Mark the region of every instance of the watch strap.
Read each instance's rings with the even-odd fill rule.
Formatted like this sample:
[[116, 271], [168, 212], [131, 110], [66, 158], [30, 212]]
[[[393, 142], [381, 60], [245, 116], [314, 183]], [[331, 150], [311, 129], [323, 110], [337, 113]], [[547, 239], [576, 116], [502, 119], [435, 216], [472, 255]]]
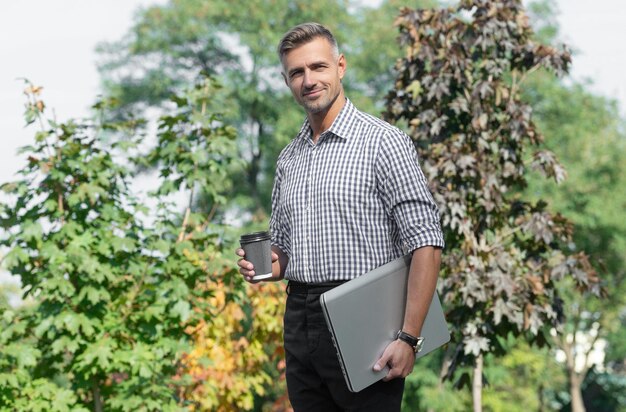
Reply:
[[399, 330], [395, 338], [401, 340], [410, 345], [413, 349], [415, 353], [419, 353], [422, 349], [424, 338], [422, 337], [416, 337], [409, 334], [401, 330]]

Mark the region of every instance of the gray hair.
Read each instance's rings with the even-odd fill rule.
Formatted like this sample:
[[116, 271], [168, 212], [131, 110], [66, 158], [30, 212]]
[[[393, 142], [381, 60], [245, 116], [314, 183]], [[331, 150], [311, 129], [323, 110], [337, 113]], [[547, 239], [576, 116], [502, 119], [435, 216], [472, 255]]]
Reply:
[[332, 45], [333, 53], [336, 57], [339, 55], [337, 42], [332, 33], [325, 27], [318, 23], [310, 22], [308, 23], [304, 23], [291, 28], [282, 38], [277, 49], [280, 60], [290, 51], [319, 37], [325, 38]]

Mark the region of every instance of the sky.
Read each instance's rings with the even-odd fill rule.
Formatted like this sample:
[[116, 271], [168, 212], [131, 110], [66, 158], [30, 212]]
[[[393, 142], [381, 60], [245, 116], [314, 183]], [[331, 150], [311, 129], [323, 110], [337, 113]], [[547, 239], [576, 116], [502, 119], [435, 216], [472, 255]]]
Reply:
[[[99, 78], [96, 68], [97, 56], [94, 49], [98, 42], [118, 40], [128, 31], [138, 8], [154, 4], [165, 4], [166, 0], [22, 0], [0, 2], [0, 119], [0, 139], [2, 146], [0, 153], [0, 183], [12, 180], [15, 172], [24, 165], [24, 159], [16, 155], [16, 149], [31, 142], [36, 129], [24, 127], [23, 113], [25, 98], [23, 94], [24, 84], [19, 78], [27, 78], [35, 84], [43, 86], [43, 98], [49, 108], [54, 108], [56, 117], [60, 121], [88, 115], [88, 109], [99, 92]], [[558, 0], [558, 22], [561, 28], [561, 39], [575, 51], [571, 75], [576, 81], [591, 81], [590, 88], [595, 93], [618, 99], [623, 117], [626, 112], [626, 83], [624, 72], [626, 65], [626, 31], [622, 22], [626, 17], [626, 0]], [[0, 281], [7, 277], [0, 272]], [[375, 3], [379, 0], [362, 0]]]

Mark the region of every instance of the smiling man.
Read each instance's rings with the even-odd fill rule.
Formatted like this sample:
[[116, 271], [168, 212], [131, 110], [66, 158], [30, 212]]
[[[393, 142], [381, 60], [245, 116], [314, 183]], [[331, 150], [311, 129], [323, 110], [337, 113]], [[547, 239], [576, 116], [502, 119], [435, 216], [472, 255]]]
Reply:
[[[284, 342], [287, 366], [286, 372], [289, 397], [295, 411], [400, 411], [405, 377], [412, 371], [422, 325], [436, 285], [443, 242], [438, 211], [419, 166], [416, 152], [409, 137], [394, 126], [360, 111], [345, 97], [342, 82], [347, 67], [345, 57], [340, 53], [335, 39], [329, 30], [317, 23], [306, 23], [290, 29], [283, 37], [278, 48], [283, 77], [295, 99], [305, 110], [306, 118], [296, 138], [282, 150], [278, 160], [273, 192], [270, 225], [272, 240], [273, 280], [288, 279], [287, 300], [284, 321]], [[320, 294], [409, 252], [413, 254], [409, 278], [404, 324], [397, 340], [391, 343], [374, 366], [378, 370], [389, 364], [390, 371], [384, 379], [357, 393], [348, 391], [319, 302]], [[238, 249], [240, 273], [253, 284], [254, 268], [246, 259], [242, 249]]]

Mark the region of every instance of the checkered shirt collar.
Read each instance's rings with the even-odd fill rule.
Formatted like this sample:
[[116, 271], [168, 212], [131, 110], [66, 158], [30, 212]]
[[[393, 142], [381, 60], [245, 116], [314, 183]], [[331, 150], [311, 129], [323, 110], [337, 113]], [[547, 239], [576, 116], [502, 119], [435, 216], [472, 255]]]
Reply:
[[[339, 113], [329, 128], [321, 134], [322, 136], [331, 133], [334, 135], [343, 139], [349, 139], [355, 136], [349, 132], [350, 128], [356, 117], [358, 111], [348, 98], [345, 98], [346, 100], [344, 105]], [[312, 130], [308, 118], [306, 118], [296, 138], [297, 139], [311, 140], [312, 136]]]

